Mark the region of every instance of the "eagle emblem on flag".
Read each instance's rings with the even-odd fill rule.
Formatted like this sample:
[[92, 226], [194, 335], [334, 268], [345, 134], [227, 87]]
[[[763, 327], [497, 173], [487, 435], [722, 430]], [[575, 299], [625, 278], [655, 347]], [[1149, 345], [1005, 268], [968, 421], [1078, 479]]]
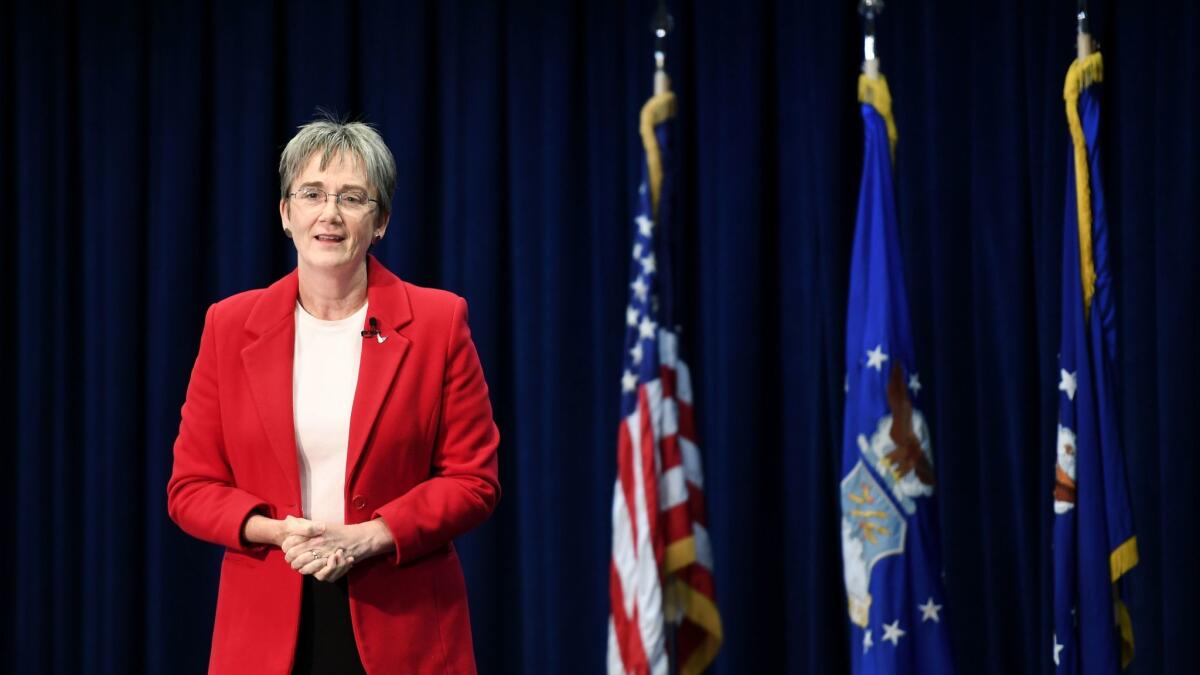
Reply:
[[879, 418], [875, 431], [869, 438], [864, 434], [858, 434], [857, 443], [864, 456], [874, 459], [875, 468], [888, 482], [891, 492], [908, 514], [916, 513], [916, 505], [912, 498], [932, 495], [935, 482], [928, 427], [921, 412], [912, 406], [900, 367], [897, 363], [892, 369], [887, 388], [887, 400], [890, 413]]

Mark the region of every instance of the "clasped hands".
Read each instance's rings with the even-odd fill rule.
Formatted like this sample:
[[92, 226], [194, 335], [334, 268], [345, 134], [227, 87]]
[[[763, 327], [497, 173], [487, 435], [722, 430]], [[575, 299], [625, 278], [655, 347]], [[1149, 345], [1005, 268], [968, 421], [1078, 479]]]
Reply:
[[280, 530], [277, 534], [277, 544], [284, 554], [285, 561], [302, 575], [312, 575], [319, 581], [333, 582], [345, 575], [356, 562], [381, 552], [381, 531], [386, 533], [386, 539], [391, 539], [390, 533], [382, 521], [374, 520], [365, 523], [348, 525], [318, 522], [288, 515], [284, 520], [278, 521]]
[[355, 563], [356, 556], [348, 551], [346, 545], [346, 526], [317, 522], [288, 515], [282, 522], [282, 538], [278, 543], [286, 562], [302, 575], [313, 575], [317, 580], [332, 582], [345, 575]]
[[355, 524], [326, 523], [290, 516], [280, 521], [257, 513], [250, 516], [243, 527], [242, 539], [251, 544], [267, 544], [279, 547], [292, 568], [304, 575], [312, 575], [318, 580], [332, 582], [345, 575], [355, 563], [395, 548], [395, 541], [389, 528], [381, 518]]

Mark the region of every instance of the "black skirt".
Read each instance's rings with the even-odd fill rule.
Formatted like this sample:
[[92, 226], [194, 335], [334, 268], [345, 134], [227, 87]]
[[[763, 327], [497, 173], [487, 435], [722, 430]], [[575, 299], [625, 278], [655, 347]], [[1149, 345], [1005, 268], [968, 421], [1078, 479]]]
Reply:
[[297, 675], [320, 675], [365, 674], [356, 645], [349, 608], [347, 579], [344, 577], [333, 583], [322, 582], [306, 575], [303, 580], [302, 607], [293, 671]]

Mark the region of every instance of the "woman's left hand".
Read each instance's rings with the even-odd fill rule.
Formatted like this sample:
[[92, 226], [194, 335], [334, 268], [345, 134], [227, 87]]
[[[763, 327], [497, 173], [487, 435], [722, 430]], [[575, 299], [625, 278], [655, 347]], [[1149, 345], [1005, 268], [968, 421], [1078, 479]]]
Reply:
[[342, 561], [360, 561], [388, 550], [394, 547], [394, 541], [390, 531], [380, 518], [363, 523], [347, 525], [324, 522], [324, 533], [311, 537], [288, 537], [281, 546], [286, 560], [293, 568], [303, 574], [315, 574], [326, 567], [326, 559], [332, 556], [340, 549]]
[[342, 549], [339, 549], [329, 556], [326, 566], [314, 573], [314, 578], [320, 581], [333, 582], [345, 575], [351, 568], [356, 560], [352, 557], [347, 557]]

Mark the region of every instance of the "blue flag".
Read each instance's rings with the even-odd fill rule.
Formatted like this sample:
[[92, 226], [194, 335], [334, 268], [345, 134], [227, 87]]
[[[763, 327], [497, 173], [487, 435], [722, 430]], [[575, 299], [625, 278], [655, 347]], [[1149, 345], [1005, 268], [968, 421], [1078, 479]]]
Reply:
[[1063, 91], [1073, 146], [1068, 168], [1064, 230], [1062, 312], [1054, 500], [1054, 630], [1052, 640], [1055, 673], [1097, 675], [1116, 673], [1133, 658], [1132, 622], [1117, 589], [1118, 580], [1137, 563], [1137, 551], [1115, 409], [1112, 373], [1115, 354], [1115, 309], [1107, 246], [1107, 225], [1100, 175], [1099, 127], [1100, 121], [1099, 84], [1102, 78], [1102, 61], [1099, 52], [1071, 64]]
[[952, 673], [941, 565], [929, 427], [919, 407], [921, 384], [916, 366], [898, 237], [890, 153], [896, 136], [891, 117], [891, 100], [885, 79], [860, 76], [859, 91], [865, 131], [864, 161], [851, 266], [850, 291], [847, 312], [845, 405], [841, 494], [843, 562], [849, 609], [853, 674], [938, 675]]

